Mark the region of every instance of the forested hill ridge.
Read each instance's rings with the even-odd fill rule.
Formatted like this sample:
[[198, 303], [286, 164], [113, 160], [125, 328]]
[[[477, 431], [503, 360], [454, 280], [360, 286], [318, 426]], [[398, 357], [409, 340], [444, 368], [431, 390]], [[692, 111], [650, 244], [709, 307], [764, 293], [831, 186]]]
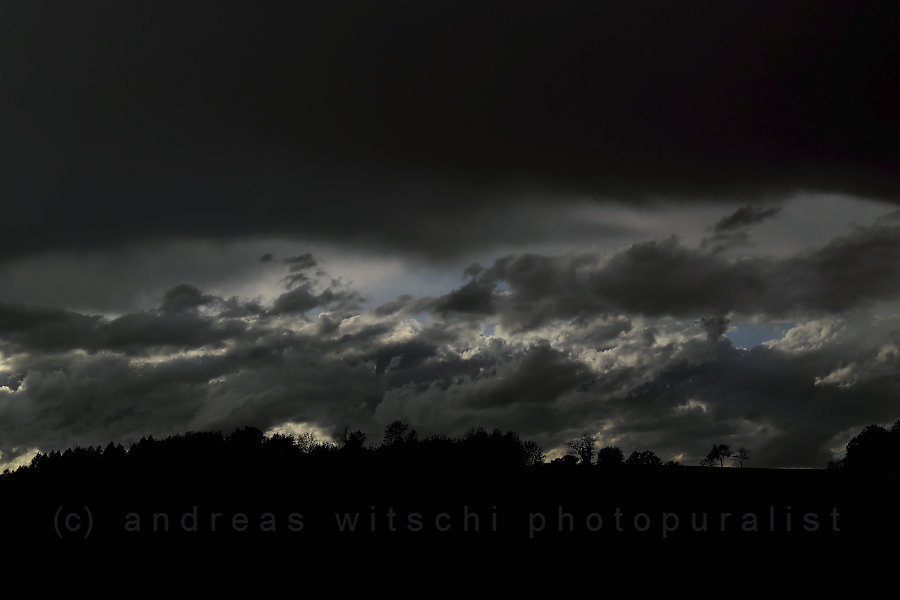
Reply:
[[[471, 474], [510, 475], [527, 471], [563, 471], [574, 466], [591, 467], [608, 475], [613, 467], [647, 474], [652, 467], [683, 468], [687, 466], [674, 461], [663, 462], [652, 450], [636, 450], [627, 457], [616, 445], [597, 449], [597, 437], [585, 433], [567, 442], [569, 453], [546, 463], [544, 450], [532, 441], [522, 441], [515, 432], [474, 428], [458, 439], [436, 434], [420, 439], [415, 430], [400, 420], [386, 426], [383, 438], [379, 443], [368, 443], [363, 431], [347, 431], [329, 441], [320, 440], [310, 433], [295, 436], [276, 433], [268, 438], [259, 428], [247, 426], [229, 433], [192, 431], [159, 439], [145, 437], [128, 448], [111, 440], [106, 447], [79, 447], [36, 454], [29, 465], [0, 473], [0, 482], [6, 485], [57, 477], [78, 479], [95, 474], [116, 472], [118, 476], [127, 475], [127, 471], [173, 475], [188, 471], [201, 479], [216, 476], [234, 477], [243, 468], [257, 473], [294, 468], [325, 474], [335, 468], [373, 467], [414, 470], [421, 477], [434, 470], [462, 470]], [[890, 430], [876, 424], [866, 426], [847, 444], [845, 457], [822, 466], [830, 470], [840, 470], [892, 477], [900, 470], [900, 423], [899, 419]], [[751, 452], [744, 448], [732, 450], [726, 445], [715, 445], [700, 465], [707, 467], [735, 466], [741, 468], [752, 465]]]
[[797, 544], [822, 548], [900, 533], [897, 514], [900, 423], [889, 430], [869, 425], [848, 444], [846, 458], [823, 469], [785, 470], [750, 468], [752, 456], [716, 446], [703, 467], [661, 462], [651, 450], [633, 451], [627, 458], [617, 447], [594, 449], [590, 435], [571, 440], [569, 456], [545, 463], [543, 450], [510, 432], [475, 429], [458, 439], [437, 435], [421, 439], [403, 422], [388, 425], [382, 442], [368, 445], [362, 432], [348, 432], [328, 444], [309, 436], [266, 435], [249, 426], [225, 435], [218, 432], [191, 432], [160, 439], [146, 438], [126, 449], [121, 443], [40, 454], [28, 466], [0, 475], [0, 533], [7, 539], [136, 542], [155, 545], [198, 540], [215, 542], [245, 541], [359, 544], [371, 541], [384, 545], [435, 542], [443, 549], [473, 543], [512, 543], [543, 546], [604, 543], [649, 545], [735, 544], [739, 546]]

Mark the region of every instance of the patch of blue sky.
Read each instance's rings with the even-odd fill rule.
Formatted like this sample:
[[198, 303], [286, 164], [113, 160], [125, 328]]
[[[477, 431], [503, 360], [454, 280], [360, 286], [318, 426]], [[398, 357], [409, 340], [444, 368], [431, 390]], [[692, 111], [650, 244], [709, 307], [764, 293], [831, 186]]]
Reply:
[[735, 347], [753, 348], [767, 341], [783, 337], [786, 332], [796, 324], [795, 322], [784, 321], [770, 322], [754, 322], [744, 321], [744, 322], [732, 322], [725, 334]]

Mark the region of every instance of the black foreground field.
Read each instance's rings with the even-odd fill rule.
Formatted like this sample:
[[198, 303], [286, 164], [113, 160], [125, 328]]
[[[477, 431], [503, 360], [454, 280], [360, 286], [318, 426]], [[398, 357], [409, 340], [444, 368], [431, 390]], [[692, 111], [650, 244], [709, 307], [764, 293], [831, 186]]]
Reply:
[[31, 466], [0, 477], [0, 534], [8, 547], [19, 545], [77, 555], [113, 549], [129, 556], [186, 556], [198, 561], [226, 553], [260, 565], [282, 560], [334, 566], [335, 557], [387, 568], [415, 560], [444, 565], [468, 561], [511, 561], [527, 571], [532, 561], [628, 568], [664, 564], [714, 571], [717, 564], [780, 568], [846, 564], [895, 543], [900, 529], [900, 487], [894, 474], [846, 469], [786, 470], [669, 465], [604, 467], [564, 461], [527, 466], [522, 464], [517, 437], [497, 434], [463, 442], [445, 439], [384, 447], [320, 447], [299, 451], [290, 438], [269, 440], [248, 428], [242, 435], [190, 434], [159, 441], [146, 440], [126, 451], [120, 445], [40, 456]]

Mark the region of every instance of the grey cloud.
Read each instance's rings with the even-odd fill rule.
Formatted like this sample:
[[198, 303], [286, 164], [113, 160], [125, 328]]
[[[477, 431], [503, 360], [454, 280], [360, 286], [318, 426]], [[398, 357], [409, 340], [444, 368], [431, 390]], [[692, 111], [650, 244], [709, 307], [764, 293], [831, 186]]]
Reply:
[[[871, 227], [859, 227], [851, 234], [836, 238], [826, 245], [776, 264], [769, 275], [769, 285], [783, 297], [773, 299], [798, 308], [821, 309], [833, 312], [848, 310], [859, 302], [895, 298], [900, 291], [900, 224], [878, 224]], [[774, 313], [777, 309], [771, 302], [770, 308]]]
[[547, 427], [553, 428], [555, 422], [566, 419], [553, 406], [556, 399], [570, 391], [589, 384], [593, 377], [582, 364], [544, 342], [528, 346], [505, 349], [501, 345], [488, 348], [468, 373], [444, 372], [451, 377], [434, 377], [393, 387], [386, 392], [375, 414], [376, 421], [386, 423], [398, 417], [414, 422], [424, 431], [441, 431], [459, 434], [474, 426], [500, 426], [507, 423], [514, 424], [521, 435], [545, 434]]
[[275, 300], [273, 308], [276, 313], [304, 313], [318, 306], [325, 304], [328, 300], [323, 294], [316, 294], [310, 290], [308, 286], [302, 286], [289, 292], [285, 292]]
[[381, 354], [381, 364], [385, 366], [385, 385], [388, 390], [408, 386], [423, 390], [432, 388], [445, 391], [457, 382], [465, 380], [473, 380], [481, 376], [488, 377], [495, 376], [497, 365], [510, 359], [515, 349], [509, 347], [500, 340], [493, 340], [470, 356], [463, 358], [457, 354], [441, 351], [441, 347], [425, 336], [420, 340], [407, 343], [399, 347], [386, 348], [387, 352]]
[[178, 350], [205, 347], [219, 347], [227, 340], [240, 337], [247, 327], [239, 321], [229, 320], [219, 323], [192, 314], [183, 314], [167, 315], [144, 312], [125, 315], [106, 323], [97, 329], [95, 339], [85, 338], [86, 344], [81, 346], [91, 350], [110, 349], [139, 354], [147, 351]]
[[218, 315], [222, 318], [241, 318], [259, 316], [265, 313], [266, 309], [258, 299], [243, 299], [232, 295], [232, 297], [221, 301], [221, 309]]
[[[0, 238], [0, 255], [7, 259], [52, 249], [62, 252], [173, 238], [232, 238], [253, 235], [300, 236], [436, 258], [550, 234], [562, 240], [574, 224], [559, 197], [683, 201], [787, 196], [800, 189], [896, 200], [898, 141], [894, 112], [900, 101], [893, 77], [897, 10], [891, 3], [869, 3], [847, 14], [835, 0], [764, 5], [736, 20], [733, 7], [706, 0], [689, 8], [668, 2], [632, 5], [526, 2], [513, 7], [488, 1], [379, 2], [378, 7], [356, 0], [310, 5], [278, 1], [256, 10], [236, 2], [155, 2], [151, 8], [86, 0], [62, 9], [43, 0], [5, 7], [1, 30], [0, 70], [4, 73], [0, 110], [7, 118], [0, 146], [4, 222], [17, 223]], [[525, 199], [521, 189], [544, 192]]]
[[534, 403], [541, 404], [552, 398], [557, 398], [574, 389], [581, 387], [587, 388], [594, 379], [594, 375], [579, 362], [568, 357], [566, 353], [552, 347], [544, 340], [525, 350], [518, 362], [516, 370], [508, 376], [495, 380], [492, 388], [479, 397], [470, 399], [471, 405], [489, 407], [517, 405]]
[[[4, 302], [23, 304], [61, 306], [84, 313], [112, 315], [158, 307], [161, 297], [181, 283], [201, 289], [208, 295], [212, 289], [221, 294], [229, 292], [253, 293], [273, 279], [279, 269], [288, 269], [277, 263], [261, 264], [257, 258], [261, 250], [276, 243], [271, 240], [235, 240], [225, 243], [196, 240], [188, 240], [147, 243], [134, 242], [111, 251], [107, 248], [83, 252], [46, 251], [28, 258], [16, 259], [9, 254], [0, 258], [0, 285]], [[290, 245], [283, 242], [278, 247], [284, 248]]]
[[61, 309], [52, 309], [20, 305], [14, 305], [2, 304], [0, 308], [0, 334], [7, 335], [68, 322], [74, 318], [85, 318], [92, 323], [95, 319]]
[[608, 411], [623, 423], [618, 433], [633, 444], [646, 443], [670, 452], [684, 452], [690, 462], [697, 464], [713, 443], [725, 443], [753, 447], [759, 466], [797, 466], [822, 467], [834, 457], [831, 443], [836, 434], [874, 422], [879, 423], [896, 419], [896, 408], [888, 391], [897, 381], [895, 373], [871, 384], [852, 389], [815, 385], [817, 374], [842, 361], [842, 353], [830, 347], [809, 355], [790, 355], [760, 347], [747, 351], [722, 347], [717, 359], [698, 365], [675, 365], [654, 381], [614, 404]]
[[[329, 310], [341, 312], [357, 310], [364, 299], [358, 292], [346, 288], [339, 279], [328, 280], [326, 271], [317, 270], [313, 273], [308, 272], [319, 264], [311, 253], [286, 258], [282, 261], [289, 266], [289, 274], [281, 280], [288, 290], [277, 297], [274, 301], [271, 309], [273, 314], [304, 313], [318, 307]], [[323, 279], [328, 282], [322, 286]]]
[[[695, 317], [734, 312], [741, 315], [796, 316], [836, 313], [880, 301], [894, 299], [900, 295], [900, 229], [894, 224], [879, 223], [836, 238], [822, 246], [782, 259], [759, 257], [728, 259], [715, 253], [683, 246], [674, 238], [636, 244], [606, 259], [596, 254], [545, 256], [526, 254], [502, 258], [461, 287], [434, 302], [435, 307], [478, 315], [494, 314], [510, 330], [530, 329], [555, 320], [568, 320], [586, 314], [630, 313]], [[500, 281], [509, 285], [507, 294], [493, 291]]]
[[733, 213], [719, 220], [713, 227], [713, 231], [718, 232], [724, 232], [746, 227], [759, 223], [769, 218], [776, 216], [782, 210], [781, 207], [776, 207], [764, 208], [748, 205], [738, 209]]
[[440, 314], [455, 313], [465, 313], [479, 315], [487, 315], [496, 312], [494, 288], [494, 282], [477, 279], [472, 279], [461, 287], [438, 299], [432, 307], [434, 311]]
[[700, 248], [714, 253], [722, 252], [738, 246], [749, 245], [750, 235], [745, 231], [729, 231], [731, 232], [718, 233], [711, 237], [701, 240]]
[[181, 284], [170, 290], [163, 297], [158, 310], [135, 312], [111, 319], [59, 309], [41, 309], [24, 306], [0, 305], [0, 349], [5, 348], [8, 353], [23, 351], [62, 351], [81, 349], [91, 352], [112, 350], [135, 354], [157, 351], [220, 346], [225, 340], [237, 337], [244, 333], [246, 327], [240, 321], [228, 319], [220, 322], [200, 316], [193, 310], [200, 306], [217, 302], [215, 297], [201, 293], [196, 287]]
[[208, 378], [215, 370], [200, 368], [185, 369], [178, 361], [138, 371], [123, 357], [105, 355], [69, 356], [64, 369], [45, 370], [36, 365], [29, 369], [22, 386], [13, 394], [0, 395], [0, 427], [5, 454], [8, 445], [61, 449], [75, 445], [97, 445], [114, 439], [133, 440], [150, 433], [155, 435], [174, 433], [188, 423], [202, 402], [202, 392]]
[[171, 312], [174, 313], [194, 310], [202, 306], [209, 304], [215, 300], [213, 296], [204, 294], [196, 287], [188, 284], [179, 284], [166, 292], [160, 305], [160, 310], [167, 313]]
[[711, 343], [716, 343], [726, 331], [729, 323], [729, 319], [723, 316], [704, 317], [700, 321], [708, 336]]
[[388, 316], [398, 312], [402, 311], [411, 305], [415, 299], [412, 295], [404, 294], [392, 300], [383, 303], [377, 306], [373, 309], [374, 313], [379, 316]]
[[751, 205], [747, 205], [720, 219], [711, 229], [714, 235], [701, 241], [701, 248], [716, 252], [720, 252], [739, 245], [748, 245], [750, 238], [748, 231], [749, 227], [778, 215], [783, 207], [777, 206], [766, 208]]
[[306, 253], [306, 254], [285, 258], [283, 262], [290, 265], [290, 270], [293, 272], [311, 268], [317, 265], [317, 261], [311, 253]]
[[[900, 323], [866, 312], [872, 300], [897, 301], [900, 240], [896, 223], [883, 221], [791, 257], [733, 259], [681, 245], [675, 238], [638, 244], [607, 257], [594, 252], [553, 256], [529, 254], [507, 256], [482, 269], [469, 268], [461, 288], [437, 299], [403, 295], [371, 309], [360, 308], [358, 292], [327, 274], [310, 273], [312, 258], [282, 265], [304, 264], [310, 279], [292, 286], [270, 306], [256, 300], [224, 299], [187, 284], [170, 289], [155, 308], [109, 319], [68, 310], [0, 304], [0, 451], [9, 456], [18, 447], [60, 448], [196, 429], [224, 429], [247, 424], [265, 428], [300, 420], [330, 431], [349, 423], [376, 437], [396, 417], [410, 422], [422, 433], [460, 433], [475, 425], [513, 429], [549, 449], [562, 445], [571, 434], [593, 429], [626, 450], [651, 448], [666, 459], [680, 454], [685, 462], [697, 462], [714, 442], [753, 447], [755, 464], [770, 466], [823, 466], [841, 434], [857, 426], [894, 419]], [[735, 349], [721, 333], [742, 314], [793, 315], [800, 321], [781, 340], [749, 350]], [[481, 333], [485, 323], [498, 323], [496, 336]]]
[[306, 283], [297, 288], [282, 294], [274, 301], [272, 311], [277, 314], [288, 313], [304, 313], [318, 307], [325, 309], [341, 311], [357, 309], [363, 298], [357, 292], [329, 288], [317, 293], [311, 283]]
[[[887, 327], [880, 321], [836, 330], [838, 337], [821, 346], [782, 350], [760, 346], [747, 352], [718, 337], [726, 322], [718, 317], [696, 322], [613, 319], [573, 323], [556, 330], [556, 342], [490, 338], [457, 351], [437, 341], [450, 325], [439, 321], [436, 332], [424, 326], [396, 342], [403, 319], [364, 314], [325, 330], [301, 320], [302, 330], [286, 329], [275, 316], [259, 316], [222, 351], [194, 356], [170, 356], [160, 362], [135, 362], [118, 346], [101, 353], [58, 352], [44, 355], [14, 355], [1, 373], [9, 390], [0, 389], [0, 452], [23, 446], [49, 448], [166, 434], [189, 429], [227, 429], [249, 423], [264, 429], [288, 421], [307, 421], [327, 430], [349, 423], [374, 435], [396, 417], [412, 423], [423, 433], [460, 433], [475, 425], [513, 429], [549, 448], [559, 446], [574, 432], [596, 427], [606, 441], [627, 449], [652, 449], [665, 458], [680, 455], [685, 462], [699, 461], [713, 442], [753, 447], [755, 465], [822, 466], [829, 458], [835, 436], [857, 425], [891, 419], [897, 359], [889, 350], [898, 342], [897, 325]], [[849, 387], [821, 380], [843, 365], [848, 354], [868, 363], [883, 361], [884, 369], [870, 371]], [[217, 316], [190, 315], [213, 322]], [[864, 330], [870, 334], [854, 337], [853, 332]]]
[[890, 224], [895, 224], [900, 222], [900, 210], [894, 211], [882, 216], [878, 220], [879, 223]]

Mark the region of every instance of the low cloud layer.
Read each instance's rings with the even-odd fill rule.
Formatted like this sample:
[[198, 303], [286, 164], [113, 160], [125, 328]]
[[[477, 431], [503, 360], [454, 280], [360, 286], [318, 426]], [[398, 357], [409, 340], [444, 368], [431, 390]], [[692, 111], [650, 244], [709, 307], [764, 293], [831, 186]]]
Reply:
[[[895, 398], [900, 362], [900, 272], [900, 233], [896, 219], [885, 218], [814, 248], [783, 258], [726, 259], [721, 253], [683, 245], [675, 238], [637, 244], [607, 255], [512, 255], [466, 269], [460, 287], [442, 296], [403, 295], [374, 306], [364, 306], [362, 294], [324, 270], [313, 254], [268, 258], [283, 268], [282, 293], [271, 301], [215, 295], [186, 282], [168, 289], [152, 308], [112, 317], [20, 304], [0, 304], [0, 451], [5, 464], [31, 452], [196, 430], [226, 430], [245, 425], [267, 428], [305, 426], [325, 434], [348, 427], [363, 429], [377, 443], [386, 424], [402, 418], [423, 433], [459, 434], [474, 426], [509, 428], [553, 451], [584, 430], [599, 433], [602, 445], [617, 444], [626, 451], [652, 449], [664, 458], [696, 464], [715, 442], [752, 447], [756, 466], [825, 466], [859, 426], [900, 418]], [[787, 317], [796, 323], [783, 334], [750, 349], [736, 348], [728, 338], [729, 328], [744, 321]]]
[[[494, 315], [511, 331], [538, 327], [546, 323], [600, 313], [637, 313], [647, 316], [691, 317], [700, 314], [782, 317], [796, 317], [837, 313], [896, 298], [900, 292], [900, 225], [886, 218], [871, 226], [860, 227], [821, 246], [781, 259], [763, 257], [727, 258], [706, 250], [683, 245], [676, 237], [638, 244], [607, 257], [593, 253], [562, 256], [523, 255], [503, 257], [487, 268], [476, 265], [467, 270], [472, 277], [464, 286], [437, 300], [433, 306], [437, 312], [464, 315]], [[496, 293], [502, 282], [510, 291]]]

